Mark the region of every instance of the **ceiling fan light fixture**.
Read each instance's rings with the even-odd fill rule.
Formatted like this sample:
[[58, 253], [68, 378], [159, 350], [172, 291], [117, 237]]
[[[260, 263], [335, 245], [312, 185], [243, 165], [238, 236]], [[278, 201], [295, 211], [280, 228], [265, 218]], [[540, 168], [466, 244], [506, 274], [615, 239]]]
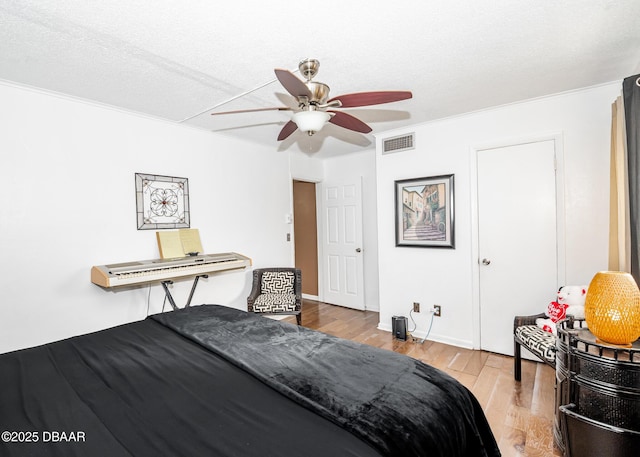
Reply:
[[[276, 140], [281, 141], [287, 138], [298, 130], [305, 132], [310, 136], [321, 130], [327, 122], [339, 127], [356, 132], [366, 134], [372, 132], [372, 128], [354, 116], [345, 112], [333, 110], [337, 108], [350, 108], [395, 102], [412, 98], [412, 93], [408, 91], [373, 91], [345, 94], [329, 99], [330, 88], [326, 84], [313, 80], [319, 68], [319, 62], [314, 59], [306, 59], [299, 63], [299, 73], [305, 77], [304, 82], [289, 70], [276, 68], [274, 71], [277, 79], [285, 90], [292, 96], [297, 105], [297, 109], [289, 106], [250, 109], [211, 113], [213, 115], [272, 110], [287, 111], [294, 111], [290, 120], [281, 128]], [[265, 86], [266, 84], [242, 94], [245, 95]]]
[[310, 110], [308, 111], [301, 111], [293, 114], [293, 121], [297, 125], [298, 129], [304, 132], [309, 132], [310, 135], [322, 129], [326, 122], [328, 122], [331, 117], [329, 113], [322, 111]]

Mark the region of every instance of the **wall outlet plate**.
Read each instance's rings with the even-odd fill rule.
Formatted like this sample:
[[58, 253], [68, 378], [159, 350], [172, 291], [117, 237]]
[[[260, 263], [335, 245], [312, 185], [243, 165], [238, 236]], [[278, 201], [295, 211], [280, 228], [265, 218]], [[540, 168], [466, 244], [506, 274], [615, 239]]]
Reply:
[[420, 311], [420, 303], [418, 302], [413, 302], [413, 312], [419, 313]]
[[433, 308], [433, 312], [434, 316], [439, 317], [441, 316], [441, 306], [439, 305], [434, 305]]

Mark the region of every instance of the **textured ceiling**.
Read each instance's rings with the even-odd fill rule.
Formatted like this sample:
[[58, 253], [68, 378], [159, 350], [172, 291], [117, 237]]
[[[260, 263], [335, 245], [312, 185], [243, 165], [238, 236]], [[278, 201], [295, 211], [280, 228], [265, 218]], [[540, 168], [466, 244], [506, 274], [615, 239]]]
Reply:
[[283, 150], [302, 151], [322, 157], [362, 150], [373, 145], [373, 136], [354, 133], [330, 124], [311, 138], [298, 131], [283, 142], [275, 141], [279, 131], [289, 118], [288, 112], [268, 111], [211, 117], [210, 112], [290, 105], [291, 98], [276, 80], [273, 68], [296, 69], [300, 59], [316, 58], [322, 63], [316, 79], [330, 85], [332, 95], [373, 90], [411, 90], [415, 96], [409, 101], [347, 110], [372, 126], [373, 133], [508, 103], [618, 80], [640, 71], [640, 0], [467, 0], [431, 1], [327, 0], [320, 2], [245, 0], [226, 1], [194, 0], [0, 0], [0, 79], [54, 91], [246, 139]]

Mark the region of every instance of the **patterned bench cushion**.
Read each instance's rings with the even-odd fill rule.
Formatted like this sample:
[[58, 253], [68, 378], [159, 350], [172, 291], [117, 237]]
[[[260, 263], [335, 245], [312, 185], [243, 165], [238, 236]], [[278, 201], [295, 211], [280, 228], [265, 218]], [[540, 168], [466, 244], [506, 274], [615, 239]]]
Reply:
[[295, 294], [265, 294], [263, 293], [256, 298], [253, 307], [255, 312], [266, 312], [270, 313], [275, 312], [287, 312], [296, 311], [296, 298]]
[[516, 336], [528, 350], [538, 357], [553, 363], [555, 362], [555, 341], [556, 337], [552, 334], [543, 330], [536, 325], [527, 325], [517, 327], [515, 331]]
[[281, 272], [267, 271], [262, 273], [261, 282], [261, 293], [266, 294], [294, 294], [294, 281], [295, 277], [293, 272]]

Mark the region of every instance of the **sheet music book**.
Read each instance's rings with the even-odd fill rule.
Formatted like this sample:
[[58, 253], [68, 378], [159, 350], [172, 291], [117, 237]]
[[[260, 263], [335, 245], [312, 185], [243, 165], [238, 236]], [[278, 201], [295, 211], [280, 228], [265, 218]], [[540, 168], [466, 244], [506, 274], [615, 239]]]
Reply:
[[198, 253], [202, 254], [203, 250], [198, 229], [181, 229], [173, 231], [158, 231], [156, 234], [161, 259], [185, 257], [191, 253]]

